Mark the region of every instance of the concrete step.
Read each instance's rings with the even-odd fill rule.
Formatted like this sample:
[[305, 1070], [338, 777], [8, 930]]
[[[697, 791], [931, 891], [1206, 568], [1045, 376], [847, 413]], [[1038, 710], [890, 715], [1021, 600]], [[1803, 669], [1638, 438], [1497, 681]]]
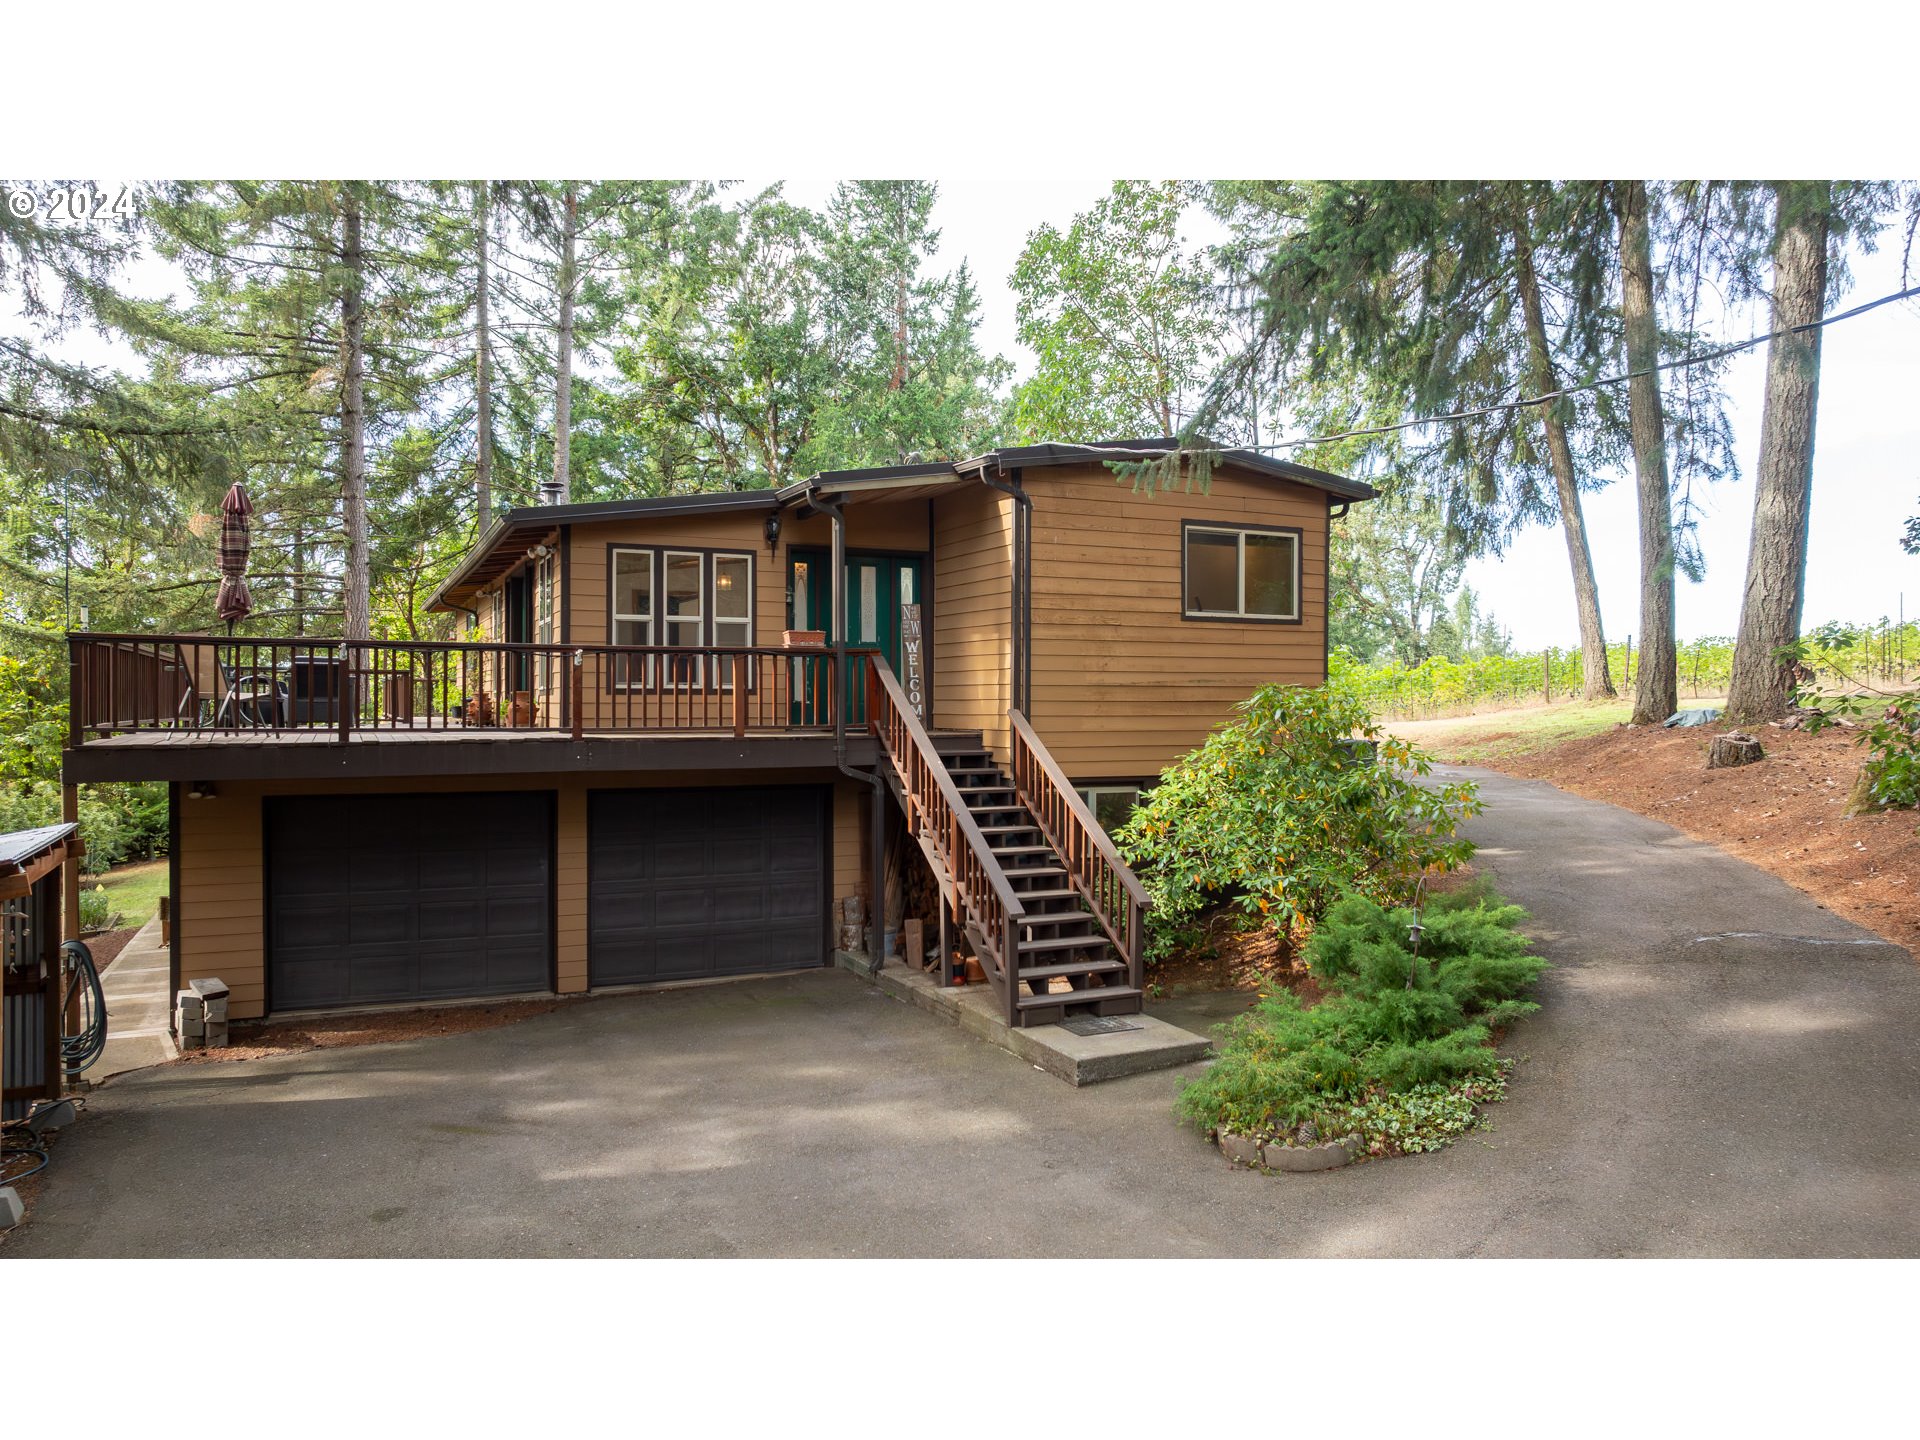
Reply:
[[[907, 967], [887, 966], [868, 979], [885, 993], [959, 1025], [968, 1032], [1076, 1087], [1205, 1061], [1213, 1049], [1208, 1040], [1139, 1010], [1139, 991], [1107, 1003], [1132, 1004], [1131, 1021], [1137, 1028], [1117, 1033], [1079, 1036], [1049, 1023], [1035, 1023], [1045, 1012], [1022, 1011], [1023, 1026], [1009, 1028], [990, 986], [941, 987], [937, 976]], [[1029, 997], [1038, 1000], [1079, 999], [1074, 997]], [[1053, 1018], [1064, 1018], [1065, 1005], [1052, 1006], [1063, 1013]]]

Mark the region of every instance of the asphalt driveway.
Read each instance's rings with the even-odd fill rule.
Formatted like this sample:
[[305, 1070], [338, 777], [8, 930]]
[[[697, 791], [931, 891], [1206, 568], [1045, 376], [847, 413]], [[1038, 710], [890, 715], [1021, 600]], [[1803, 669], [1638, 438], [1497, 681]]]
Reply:
[[1494, 1128], [1436, 1155], [1273, 1179], [1234, 1169], [1171, 1117], [1173, 1073], [1074, 1089], [839, 972], [586, 1002], [499, 1031], [243, 1064], [161, 1068], [116, 1078], [58, 1147], [31, 1224], [0, 1250], [10, 1256], [496, 1255], [1913, 1255], [1920, 1245], [1920, 965], [1756, 869], [1646, 819], [1537, 784], [1480, 773], [1489, 807], [1475, 827], [1485, 869], [1536, 917], [1531, 928], [1556, 964], [1541, 986], [1542, 1014], [1516, 1028], [1507, 1045], [1521, 1060]]

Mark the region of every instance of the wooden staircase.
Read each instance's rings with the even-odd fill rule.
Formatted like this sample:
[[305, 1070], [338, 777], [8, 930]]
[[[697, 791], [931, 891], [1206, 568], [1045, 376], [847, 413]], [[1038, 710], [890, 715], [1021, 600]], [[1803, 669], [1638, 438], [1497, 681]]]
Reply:
[[[868, 720], [887, 758], [889, 782], [939, 882], [944, 902], [965, 931], [1011, 1026], [1050, 1025], [1074, 1015], [1136, 1014], [1142, 1007], [1146, 894], [1021, 714], [1010, 711], [1012, 773], [1003, 772], [983, 745], [944, 738], [941, 754], [909, 707], [883, 659], [869, 660]], [[951, 980], [950, 957], [943, 956], [943, 980]]]
[[1074, 1014], [1126, 1015], [1141, 1010], [1142, 990], [1133, 983], [1128, 966], [1075, 885], [1065, 858], [1043, 832], [1017, 788], [983, 748], [946, 754], [947, 770], [1024, 911], [1015, 946], [1016, 1009], [1022, 1025], [1051, 1024]]

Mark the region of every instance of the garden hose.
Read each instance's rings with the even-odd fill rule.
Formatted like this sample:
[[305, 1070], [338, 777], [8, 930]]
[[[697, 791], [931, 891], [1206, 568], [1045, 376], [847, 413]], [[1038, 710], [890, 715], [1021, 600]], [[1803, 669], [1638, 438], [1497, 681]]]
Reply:
[[[46, 1168], [49, 1162], [48, 1151], [35, 1142], [35, 1138], [25, 1121], [9, 1121], [0, 1132], [0, 1186], [9, 1186]], [[38, 1163], [18, 1173], [11, 1173], [11, 1166], [18, 1157], [34, 1157]], [[24, 1144], [6, 1143], [17, 1139], [28, 1142]]]
[[[44, 1170], [49, 1162], [49, 1154], [45, 1149], [35, 1146], [8, 1146], [0, 1147], [0, 1184], [9, 1186]], [[38, 1163], [28, 1169], [15, 1173], [8, 1173], [8, 1167], [15, 1158], [21, 1156], [35, 1157]]]
[[63, 1073], [71, 1080], [97, 1061], [104, 1050], [107, 1036], [106, 1008], [99, 974], [88, 946], [78, 940], [68, 940], [60, 946], [68, 964], [70, 977], [61, 1012], [63, 1017], [71, 1010], [77, 991], [81, 1023], [76, 1033], [63, 1036], [61, 1046]]

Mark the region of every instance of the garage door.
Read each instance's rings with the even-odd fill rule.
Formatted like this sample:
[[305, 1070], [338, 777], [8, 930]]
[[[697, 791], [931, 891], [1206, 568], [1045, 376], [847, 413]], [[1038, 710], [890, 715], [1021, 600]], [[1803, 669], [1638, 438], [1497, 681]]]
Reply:
[[828, 822], [827, 790], [811, 787], [604, 791], [592, 793], [589, 805], [589, 976], [594, 987], [817, 966], [824, 961]]
[[514, 993], [550, 989], [552, 803], [547, 793], [498, 793], [277, 798], [267, 801], [269, 1000], [275, 1010]]

